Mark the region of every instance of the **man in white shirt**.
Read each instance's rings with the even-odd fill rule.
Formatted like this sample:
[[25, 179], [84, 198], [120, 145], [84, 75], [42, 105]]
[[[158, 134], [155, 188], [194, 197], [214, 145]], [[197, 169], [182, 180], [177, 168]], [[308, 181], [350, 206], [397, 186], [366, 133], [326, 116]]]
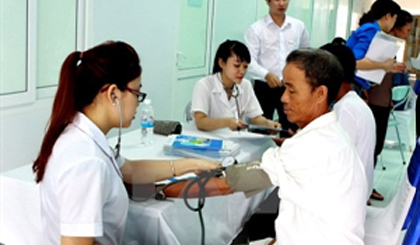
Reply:
[[367, 201], [373, 188], [374, 166], [374, 152], [376, 141], [376, 137], [375, 120], [371, 110], [363, 100], [352, 89], [352, 84], [354, 80], [354, 73], [356, 65], [355, 57], [351, 49], [343, 45], [326, 44], [320, 48], [330, 52], [338, 59], [342, 66], [344, 71], [345, 77], [341, 86], [333, 109], [337, 114], [338, 120], [345, 130], [356, 147], [356, 150], [365, 167], [366, 176], [368, 181], [368, 189], [369, 191]]
[[259, 101], [264, 113], [263, 116], [268, 119], [272, 119], [275, 108], [279, 116], [279, 121], [284, 129], [292, 129], [296, 131], [297, 127], [289, 122], [283, 112], [283, 108], [280, 100], [285, 88], [281, 86], [282, 72], [285, 65], [285, 61], [290, 52], [296, 49], [310, 46], [308, 34], [302, 21], [286, 15], [286, 11], [290, 0], [266, 0], [270, 13], [250, 26], [245, 35], [245, 41], [251, 53], [251, 62], [248, 69], [250, 76], [255, 82], [254, 88]]
[[343, 72], [341, 66], [335, 57], [325, 50], [295, 50], [287, 57], [287, 63], [283, 72], [286, 91], [281, 99], [284, 104], [284, 109], [289, 121], [296, 123], [300, 129], [292, 138], [285, 140], [281, 147], [272, 148], [266, 151], [263, 156], [261, 166], [268, 176], [272, 184], [279, 187], [278, 194], [281, 200], [279, 207], [279, 214], [276, 220], [276, 244], [363, 244], [365, 213], [366, 215], [367, 181], [363, 165], [352, 142], [338, 121], [336, 113], [330, 110], [330, 104], [335, 100], [343, 78]]
[[[276, 244], [281, 245], [319, 244], [344, 245], [352, 245], [363, 244], [364, 226], [366, 211], [366, 198], [368, 194], [368, 185], [363, 164], [358, 155], [353, 143], [338, 121], [336, 111], [331, 111], [330, 106], [337, 96], [341, 83], [344, 79], [343, 70], [340, 64], [334, 56], [325, 50], [301, 49], [292, 52], [287, 59], [287, 63], [283, 72], [286, 91], [281, 99], [284, 104], [284, 111], [290, 121], [297, 124], [300, 128], [294, 136], [285, 140], [281, 147], [270, 148], [264, 154], [260, 165], [256, 164], [242, 166], [238, 165], [226, 170], [226, 178], [213, 178], [212, 186], [206, 185], [207, 190], [219, 189], [221, 193], [256, 191], [260, 188], [266, 188], [271, 184], [278, 187], [278, 195], [281, 200], [279, 207], [279, 214], [275, 222]], [[183, 187], [175, 187], [168, 196], [182, 196]], [[252, 181], [255, 177], [259, 182]]]

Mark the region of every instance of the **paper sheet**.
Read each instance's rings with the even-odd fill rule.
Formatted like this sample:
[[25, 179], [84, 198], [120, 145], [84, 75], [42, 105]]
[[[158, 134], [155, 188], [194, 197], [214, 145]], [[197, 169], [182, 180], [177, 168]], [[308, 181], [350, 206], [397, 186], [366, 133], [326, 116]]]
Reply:
[[[373, 39], [370, 45], [365, 57], [373, 61], [380, 62], [384, 62], [395, 57], [399, 49], [405, 45], [405, 40], [397, 38], [382, 32], [378, 32]], [[360, 77], [374, 83], [379, 84], [383, 81], [382, 80], [386, 73], [384, 69], [377, 69], [373, 70], [357, 70], [356, 76]]]

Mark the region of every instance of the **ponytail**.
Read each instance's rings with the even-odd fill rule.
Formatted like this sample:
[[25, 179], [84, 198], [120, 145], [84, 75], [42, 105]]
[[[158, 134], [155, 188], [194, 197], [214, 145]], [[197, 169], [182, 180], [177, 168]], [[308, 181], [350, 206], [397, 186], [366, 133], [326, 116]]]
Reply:
[[32, 167], [33, 170], [36, 174], [36, 182], [39, 183], [43, 178], [48, 160], [52, 152], [53, 147], [58, 138], [67, 126], [74, 118], [77, 112], [75, 105], [75, 95], [74, 95], [77, 64], [81, 59], [81, 52], [73, 52], [65, 60], [61, 68], [59, 83], [57, 92], [54, 100], [51, 117], [50, 118], [48, 128], [43, 140], [39, 154]]
[[364, 13], [362, 17], [360, 18], [359, 22], [359, 26], [360, 26], [366, 23], [371, 23], [375, 21], [375, 19], [371, 12], [369, 11], [368, 13]]
[[84, 52], [74, 52], [69, 55], [64, 62], [61, 69], [57, 93], [56, 93], [50, 118], [47, 131], [44, 137], [39, 154], [32, 167], [33, 170], [36, 174], [36, 183], [41, 182], [44, 176], [47, 163], [52, 153], [54, 145], [61, 134], [65, 129], [74, 119], [77, 113], [85, 108], [92, 103], [101, 89], [108, 84], [116, 84], [119, 90], [123, 91], [127, 88], [127, 84], [136, 78], [140, 76], [142, 71], [139, 58], [135, 50], [129, 45], [123, 42], [108, 41], [92, 48]]
[[401, 9], [399, 5], [395, 2], [392, 0], [376, 0], [372, 5], [369, 11], [368, 12], [363, 14], [363, 15], [359, 21], [359, 26], [360, 26], [366, 23], [371, 23], [380, 19], [386, 15], [390, 13], [392, 17], [393, 16], [398, 13]]

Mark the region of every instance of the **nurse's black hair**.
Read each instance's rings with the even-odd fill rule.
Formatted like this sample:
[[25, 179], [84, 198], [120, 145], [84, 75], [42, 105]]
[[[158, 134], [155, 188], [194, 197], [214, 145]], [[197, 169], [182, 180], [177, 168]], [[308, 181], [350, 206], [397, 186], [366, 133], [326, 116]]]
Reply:
[[385, 16], [385, 15], [390, 14], [393, 16], [396, 14], [398, 14], [401, 9], [399, 5], [395, 2], [392, 0], [376, 0], [372, 5], [369, 11], [368, 12], [363, 14], [363, 15], [359, 21], [359, 26], [360, 26], [366, 23], [370, 23], [378, 20]]
[[339, 91], [342, 82], [344, 78], [344, 75], [342, 67], [336, 57], [327, 51], [319, 49], [314, 49], [307, 48], [303, 49], [299, 49], [291, 52], [288, 56], [286, 60], [286, 64], [295, 64], [297, 68], [305, 72], [305, 76], [308, 83], [314, 91], [318, 87], [323, 85], [327, 87], [328, 91], [328, 96], [327, 101], [329, 106], [334, 101]]
[[247, 47], [242, 43], [238, 41], [234, 40], [227, 40], [221, 44], [219, 46], [214, 59], [213, 72], [213, 74], [223, 71], [219, 64], [219, 59], [221, 59], [225, 62], [227, 62], [228, 58], [232, 56], [232, 55], [236, 55], [241, 62], [246, 61], [244, 62], [250, 63], [251, 59], [250, 53]]
[[109, 41], [83, 52], [76, 51], [71, 53], [65, 60], [61, 68], [59, 82], [57, 92], [54, 99], [51, 115], [47, 126], [48, 128], [43, 140], [39, 154], [33, 165], [32, 169], [36, 174], [36, 183], [42, 181], [48, 161], [57, 140], [66, 127], [72, 122], [77, 113], [83, 110], [86, 106], [90, 105], [103, 87], [109, 84], [115, 84], [120, 91], [125, 91], [128, 83], [140, 76], [142, 71], [137, 53], [131, 46], [123, 42]]

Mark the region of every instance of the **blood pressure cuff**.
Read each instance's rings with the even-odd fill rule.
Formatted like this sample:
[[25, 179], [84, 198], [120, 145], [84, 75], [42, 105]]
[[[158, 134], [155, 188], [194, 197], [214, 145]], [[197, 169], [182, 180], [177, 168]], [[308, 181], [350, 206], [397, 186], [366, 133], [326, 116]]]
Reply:
[[273, 186], [270, 180], [268, 175], [261, 169], [261, 163], [258, 161], [254, 161], [250, 162], [231, 165], [226, 168], [226, 180], [229, 186], [233, 192], [243, 192], [247, 198], [252, 196], [268, 188]]
[[133, 184], [124, 182], [124, 185], [126, 189], [128, 195], [131, 200], [139, 202], [146, 201], [152, 198], [155, 198], [156, 193], [156, 189], [157, 189], [154, 183], [140, 184]]
[[182, 126], [179, 122], [175, 121], [161, 120], [155, 120], [154, 123], [154, 132], [155, 134], [159, 134], [167, 136], [171, 134], [180, 134], [182, 130]]

